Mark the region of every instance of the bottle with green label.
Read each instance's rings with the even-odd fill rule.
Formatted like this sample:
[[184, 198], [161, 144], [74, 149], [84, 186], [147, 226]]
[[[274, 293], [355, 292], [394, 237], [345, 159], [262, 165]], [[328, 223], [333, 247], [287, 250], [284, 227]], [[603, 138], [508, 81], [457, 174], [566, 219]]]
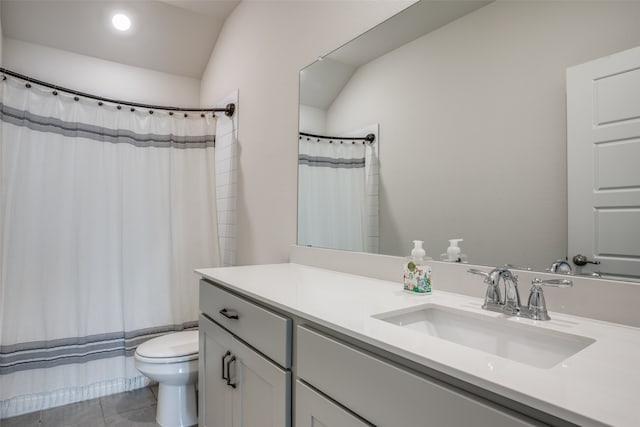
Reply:
[[406, 257], [404, 265], [404, 269], [403, 286], [405, 291], [411, 292], [417, 294], [427, 294], [431, 293], [431, 267], [426, 264], [427, 259], [425, 251], [422, 247], [423, 241], [415, 240], [414, 242], [414, 247], [411, 252], [411, 256]]

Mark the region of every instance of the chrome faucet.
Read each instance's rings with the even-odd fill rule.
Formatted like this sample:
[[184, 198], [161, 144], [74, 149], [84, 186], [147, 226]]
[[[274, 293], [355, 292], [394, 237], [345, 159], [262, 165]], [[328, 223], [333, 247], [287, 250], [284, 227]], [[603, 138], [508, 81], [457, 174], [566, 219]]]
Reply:
[[553, 273], [564, 274], [571, 274], [572, 272], [572, 268], [570, 264], [565, 260], [559, 259], [551, 264], [551, 267], [547, 270]]
[[[488, 284], [486, 292], [485, 299], [482, 309], [502, 313], [506, 315], [530, 318], [534, 320], [550, 320], [546, 307], [546, 303], [541, 286], [568, 287], [573, 285], [572, 280], [560, 279], [542, 280], [535, 278], [532, 282], [532, 286], [527, 305], [522, 307], [518, 287], [518, 278], [508, 269], [504, 267], [497, 267], [487, 273], [477, 269], [469, 269], [468, 272], [474, 274], [484, 276], [484, 283]], [[504, 285], [504, 298], [502, 298], [499, 285], [501, 278]]]
[[[484, 282], [488, 285], [484, 303], [482, 308], [487, 310], [500, 312], [513, 315], [518, 315], [521, 306], [519, 293], [517, 285], [517, 276], [513, 275], [509, 269], [505, 267], [496, 267], [488, 273], [475, 269], [468, 270], [469, 273], [480, 275], [485, 277]], [[504, 285], [504, 294], [501, 294], [499, 283], [500, 285], [501, 278]]]
[[[601, 277], [601, 273], [596, 271], [579, 271], [574, 273], [570, 263], [565, 260], [557, 260], [550, 265], [552, 266], [546, 270], [550, 272], [558, 274], [564, 274], [574, 276]], [[585, 263], [599, 264], [599, 261], [586, 261]], [[577, 257], [587, 258], [581, 255], [574, 257], [574, 259], [580, 260], [582, 259]], [[585, 264], [576, 264], [580, 266]]]

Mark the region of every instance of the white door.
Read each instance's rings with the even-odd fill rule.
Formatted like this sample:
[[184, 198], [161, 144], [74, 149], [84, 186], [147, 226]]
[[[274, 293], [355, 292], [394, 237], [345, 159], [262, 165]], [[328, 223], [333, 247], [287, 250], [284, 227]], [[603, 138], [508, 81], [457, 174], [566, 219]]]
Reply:
[[296, 427], [370, 427], [373, 425], [364, 421], [337, 405], [299, 381], [296, 381]]
[[232, 365], [230, 374], [231, 380], [236, 386], [233, 403], [234, 420], [233, 427], [290, 427], [291, 373], [280, 368], [273, 363], [239, 341], [234, 339], [231, 348], [233, 354], [237, 359]]
[[231, 335], [205, 317], [199, 316], [199, 343], [200, 347], [199, 372], [199, 427], [232, 427], [233, 387], [227, 384], [227, 365], [232, 364], [230, 351], [232, 339]]
[[606, 275], [615, 275], [640, 277], [640, 48], [636, 48], [567, 69], [568, 211], [568, 246], [570, 259], [579, 253], [601, 264], [587, 269], [598, 271]]

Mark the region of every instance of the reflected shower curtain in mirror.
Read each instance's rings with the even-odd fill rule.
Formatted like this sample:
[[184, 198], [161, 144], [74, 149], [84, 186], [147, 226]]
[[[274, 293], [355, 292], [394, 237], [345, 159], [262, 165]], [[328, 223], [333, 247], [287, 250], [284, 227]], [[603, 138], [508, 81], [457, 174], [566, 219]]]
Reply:
[[377, 253], [379, 240], [378, 223], [378, 168], [377, 141], [372, 144], [367, 143], [335, 140], [302, 137], [299, 142], [298, 245]]
[[157, 334], [197, 326], [198, 291], [194, 268], [220, 265], [215, 193], [214, 142], [216, 122], [229, 118], [216, 118], [211, 114], [170, 115], [165, 111], [134, 111], [87, 99], [74, 100], [71, 96], [38, 87], [25, 88], [24, 82], [9, 77], [1, 86], [0, 205], [0, 418], [144, 386], [148, 382], [134, 367], [132, 354], [139, 343]]

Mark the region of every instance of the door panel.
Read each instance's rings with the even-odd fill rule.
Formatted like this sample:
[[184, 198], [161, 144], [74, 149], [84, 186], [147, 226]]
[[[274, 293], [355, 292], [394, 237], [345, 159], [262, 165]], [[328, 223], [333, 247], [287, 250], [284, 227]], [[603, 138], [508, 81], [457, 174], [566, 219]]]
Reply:
[[199, 427], [232, 427], [232, 415], [233, 389], [227, 385], [226, 381], [222, 379], [223, 358], [231, 347], [231, 336], [204, 316], [199, 317], [199, 331], [200, 355], [207, 355], [199, 359]]
[[237, 385], [234, 397], [234, 427], [290, 427], [290, 419], [291, 373], [280, 368], [239, 341], [234, 339], [232, 345], [232, 353], [237, 356], [236, 368], [232, 373], [232, 379]]
[[606, 275], [640, 277], [640, 57], [640, 48], [636, 48], [567, 69], [567, 139], [568, 161], [568, 245], [570, 258], [578, 253], [601, 262], [600, 266], [588, 266], [589, 270], [597, 270]]
[[296, 381], [296, 427], [371, 427], [372, 425], [358, 418], [320, 394], [299, 381]]

